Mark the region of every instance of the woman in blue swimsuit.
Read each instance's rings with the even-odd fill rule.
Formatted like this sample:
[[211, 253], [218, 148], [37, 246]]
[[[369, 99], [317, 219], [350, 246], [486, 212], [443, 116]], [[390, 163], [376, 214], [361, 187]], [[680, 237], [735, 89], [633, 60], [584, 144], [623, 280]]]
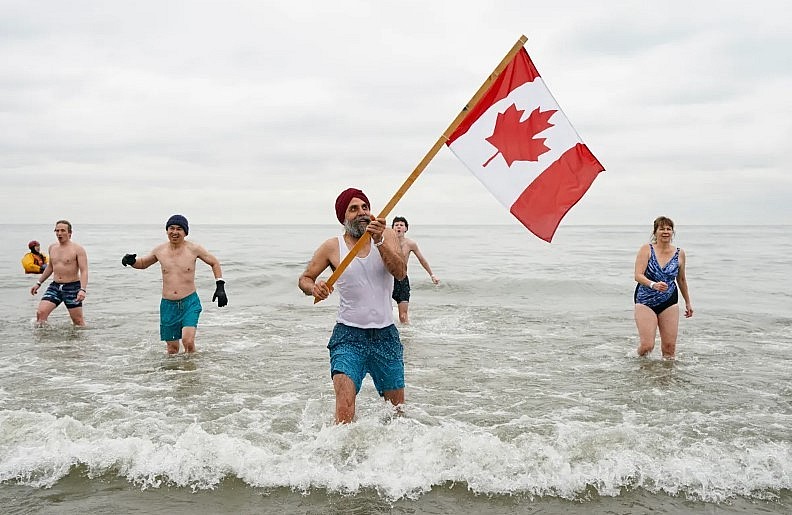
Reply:
[[674, 225], [671, 219], [662, 216], [655, 219], [651, 242], [643, 245], [638, 252], [635, 263], [635, 279], [637, 284], [634, 295], [635, 309], [635, 319], [640, 341], [637, 353], [641, 356], [649, 354], [654, 348], [657, 329], [659, 328], [663, 358], [674, 359], [679, 320], [678, 294], [681, 294], [685, 302], [685, 318], [693, 316], [693, 309], [689, 295], [685, 272], [685, 251], [671, 245], [674, 234]]

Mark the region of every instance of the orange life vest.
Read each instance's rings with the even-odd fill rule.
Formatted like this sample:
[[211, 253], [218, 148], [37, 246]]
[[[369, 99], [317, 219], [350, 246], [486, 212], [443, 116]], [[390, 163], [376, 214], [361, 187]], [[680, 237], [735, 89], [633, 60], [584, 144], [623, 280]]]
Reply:
[[48, 258], [46, 255], [29, 252], [22, 258], [22, 264], [26, 274], [39, 274], [44, 272], [45, 266], [48, 262]]

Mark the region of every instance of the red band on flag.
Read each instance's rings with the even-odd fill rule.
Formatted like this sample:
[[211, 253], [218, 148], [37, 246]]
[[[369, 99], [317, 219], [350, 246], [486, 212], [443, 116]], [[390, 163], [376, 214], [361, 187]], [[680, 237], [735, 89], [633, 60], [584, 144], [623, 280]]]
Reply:
[[492, 105], [508, 96], [510, 92], [522, 85], [532, 81], [540, 76], [537, 70], [526, 51], [522, 49], [496, 79], [487, 92], [470, 111], [463, 121], [451, 135], [445, 144], [450, 145], [456, 138], [465, 133], [476, 120]]
[[582, 197], [589, 188], [597, 176], [604, 168], [584, 144], [577, 144], [566, 152], [539, 175], [523, 192], [514, 203], [510, 211], [523, 225], [541, 239], [550, 242], [560, 222], [565, 215]]

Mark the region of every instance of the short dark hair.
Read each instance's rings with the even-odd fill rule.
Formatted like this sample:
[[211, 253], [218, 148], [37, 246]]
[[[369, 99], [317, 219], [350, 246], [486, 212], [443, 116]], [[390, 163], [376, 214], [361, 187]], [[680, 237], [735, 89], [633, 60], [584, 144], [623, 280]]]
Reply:
[[402, 217], [398, 216], [393, 219], [392, 224], [392, 229], [396, 222], [401, 222], [405, 224], [405, 228], [409, 230], [409, 225], [405, 217]]
[[56, 222], [56, 226], [59, 224], [64, 224], [68, 226], [68, 233], [71, 234], [72, 232], [72, 226], [70, 222], [62, 219], [63, 220], [59, 220]]

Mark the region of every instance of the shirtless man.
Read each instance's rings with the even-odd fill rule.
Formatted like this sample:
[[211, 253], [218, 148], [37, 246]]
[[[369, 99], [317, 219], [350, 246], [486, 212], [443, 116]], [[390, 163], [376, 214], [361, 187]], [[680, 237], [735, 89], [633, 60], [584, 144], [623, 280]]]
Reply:
[[[405, 237], [408, 227], [408, 221], [403, 217], [395, 217], [392, 223], [392, 227], [397, 235], [401, 250], [404, 256], [405, 262], [408, 262], [410, 253], [415, 254], [420, 263], [429, 275], [433, 283], [437, 285], [440, 281], [432, 272], [428, 262], [421, 253], [416, 242]], [[399, 319], [402, 324], [409, 324], [408, 310], [410, 295], [410, 286], [409, 279], [406, 275], [403, 280], [395, 280], [392, 297], [397, 304], [399, 315]]]
[[73, 324], [77, 326], [85, 326], [83, 315], [82, 304], [86, 296], [88, 281], [88, 263], [86, 251], [81, 245], [71, 241], [72, 231], [71, 223], [65, 220], [58, 220], [55, 226], [54, 233], [59, 243], [49, 246], [50, 265], [45, 268], [40, 278], [31, 289], [31, 295], [36, 295], [39, 288], [51, 275], [54, 279], [47, 289], [40, 302], [36, 312], [37, 324], [41, 325], [46, 322], [51, 312], [62, 302], [66, 305]]
[[169, 241], [154, 248], [149, 255], [137, 259], [135, 254], [126, 254], [121, 261], [124, 266], [130, 265], [134, 268], [145, 269], [158, 262], [161, 266], [162, 278], [162, 298], [160, 306], [160, 338], [167, 343], [167, 352], [171, 355], [178, 354], [180, 347], [180, 339], [186, 353], [195, 352], [195, 337], [198, 320], [202, 308], [195, 286], [195, 261], [199, 259], [211, 267], [216, 281], [216, 288], [212, 300], [217, 300], [219, 308], [227, 305], [227, 300], [220, 262], [201, 245], [185, 240], [189, 230], [188, 220], [183, 216], [178, 214], [170, 217], [165, 226]]

